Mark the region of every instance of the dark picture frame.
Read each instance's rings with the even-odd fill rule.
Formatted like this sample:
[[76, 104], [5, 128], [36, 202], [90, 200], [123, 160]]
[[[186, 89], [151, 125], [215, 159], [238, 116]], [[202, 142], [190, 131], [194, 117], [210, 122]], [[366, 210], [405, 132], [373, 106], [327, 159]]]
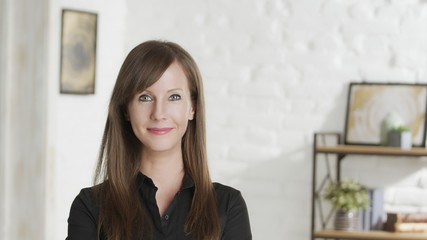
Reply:
[[61, 49], [60, 74], [60, 93], [71, 94], [95, 94], [96, 54], [97, 30], [97, 15], [96, 13], [67, 9], [62, 9], [62, 16]]
[[426, 119], [427, 107], [427, 84], [394, 83], [352, 82], [349, 87], [344, 136], [344, 144], [361, 145], [380, 145], [381, 137], [381, 123], [388, 113], [393, 112], [399, 115], [410, 129], [412, 133], [412, 145], [415, 147], [425, 147], [427, 117]]

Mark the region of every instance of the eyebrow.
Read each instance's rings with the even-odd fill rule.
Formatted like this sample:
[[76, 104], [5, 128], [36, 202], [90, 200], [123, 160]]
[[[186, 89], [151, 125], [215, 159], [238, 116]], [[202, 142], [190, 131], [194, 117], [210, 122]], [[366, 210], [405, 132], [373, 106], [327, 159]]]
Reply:
[[[168, 93], [176, 91], [180, 91], [184, 92], [185, 91], [181, 88], [175, 88], [173, 89], [167, 90], [167, 94]], [[152, 94], [152, 91], [151, 91], [147, 89], [141, 92], [142, 93], [146, 92]]]
[[175, 89], [168, 90], [168, 92], [179, 91], [185, 91], [181, 88], [173, 88]]

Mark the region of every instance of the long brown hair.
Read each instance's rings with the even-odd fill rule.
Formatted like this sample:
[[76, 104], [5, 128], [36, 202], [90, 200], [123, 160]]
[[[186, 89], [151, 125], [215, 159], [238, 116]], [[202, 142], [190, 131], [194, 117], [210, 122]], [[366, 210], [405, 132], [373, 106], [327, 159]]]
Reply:
[[201, 75], [195, 62], [188, 52], [175, 43], [158, 41], [147, 41], [135, 47], [127, 56], [120, 70], [110, 101], [107, 119], [102, 140], [94, 182], [99, 185], [95, 186], [96, 199], [100, 209], [98, 232], [103, 232], [110, 240], [142, 238], [148, 238], [152, 237], [153, 223], [145, 208], [141, 206], [136, 184], [136, 179], [139, 171], [141, 154], [141, 143], [134, 134], [130, 124], [125, 117], [128, 103], [134, 95], [144, 90], [156, 82], [167, 68], [175, 61], [179, 63], [187, 77], [195, 112], [194, 119], [189, 122], [187, 130], [182, 139], [182, 149], [185, 171], [194, 181], [195, 189], [191, 207], [184, 229], [189, 234], [195, 239], [211, 240], [220, 238], [220, 225], [215, 194], [208, 170], [206, 147], [204, 98]]

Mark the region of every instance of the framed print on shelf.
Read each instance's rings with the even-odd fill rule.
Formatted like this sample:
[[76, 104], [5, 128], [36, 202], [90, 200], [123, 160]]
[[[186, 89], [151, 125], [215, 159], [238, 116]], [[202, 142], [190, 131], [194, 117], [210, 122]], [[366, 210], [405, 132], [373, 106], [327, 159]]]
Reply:
[[96, 53], [97, 27], [97, 14], [95, 13], [64, 9], [62, 12], [62, 23], [61, 46], [61, 59], [60, 82], [60, 93], [77, 94], [93, 94], [95, 90]]
[[427, 101], [427, 84], [388, 83], [367, 83], [369, 82], [356, 83], [352, 82], [349, 87], [344, 138], [344, 144], [365, 145], [380, 145], [381, 141], [381, 123], [386, 116], [390, 113], [395, 113], [399, 115], [412, 132], [412, 144], [416, 147], [424, 147], [426, 138], [426, 123]]

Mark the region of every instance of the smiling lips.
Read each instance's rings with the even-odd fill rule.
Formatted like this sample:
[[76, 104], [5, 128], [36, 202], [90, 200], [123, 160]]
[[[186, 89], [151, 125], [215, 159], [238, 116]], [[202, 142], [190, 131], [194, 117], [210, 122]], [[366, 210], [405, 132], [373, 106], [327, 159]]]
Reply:
[[155, 135], [164, 135], [170, 132], [173, 128], [148, 128], [147, 130], [151, 133]]

